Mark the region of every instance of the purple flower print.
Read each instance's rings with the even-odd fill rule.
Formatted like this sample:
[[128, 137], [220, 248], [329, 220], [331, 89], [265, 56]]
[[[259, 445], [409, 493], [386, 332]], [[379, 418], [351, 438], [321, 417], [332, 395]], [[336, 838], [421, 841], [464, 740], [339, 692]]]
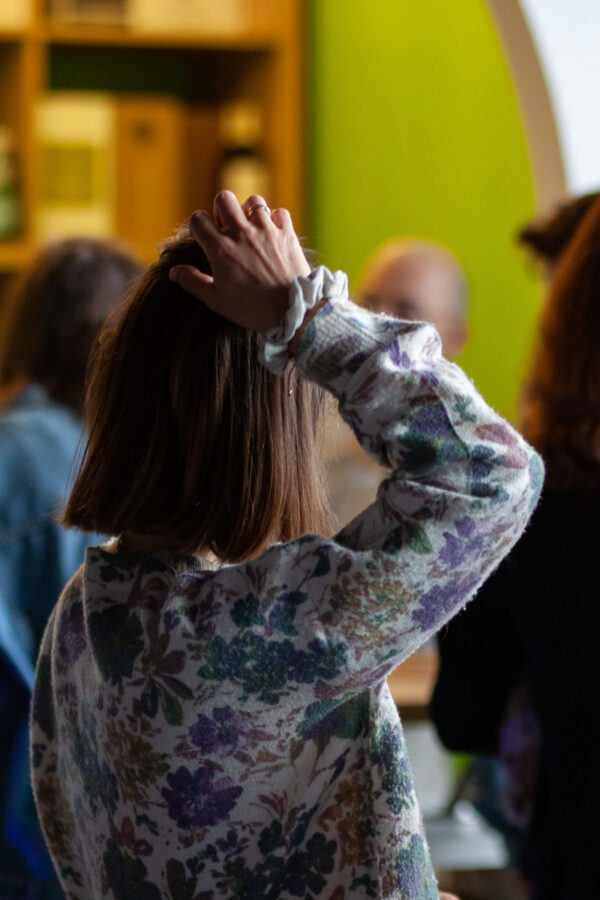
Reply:
[[400, 850], [396, 859], [397, 886], [406, 892], [407, 897], [421, 898], [437, 896], [437, 892], [431, 874], [428, 863], [428, 856], [423, 838], [417, 834], [413, 834], [407, 846]]
[[473, 519], [465, 516], [455, 522], [455, 527], [457, 532], [462, 538], [466, 538], [472, 535], [474, 530], [476, 530], [476, 525]]
[[446, 532], [443, 536], [445, 543], [445, 547], [440, 551], [439, 556], [440, 560], [445, 563], [451, 568], [453, 568], [461, 564], [465, 557], [467, 549], [464, 541]]
[[442, 403], [438, 402], [424, 406], [416, 411], [411, 420], [411, 429], [416, 433], [423, 435], [432, 435], [438, 437], [456, 441], [456, 436], [449, 419], [448, 414]]
[[447, 532], [443, 534], [445, 545], [439, 555], [439, 559], [453, 569], [457, 568], [470, 558], [478, 557], [482, 550], [484, 542], [474, 522], [470, 518], [466, 517], [454, 523], [458, 537]]
[[79, 657], [86, 647], [85, 627], [83, 613], [83, 602], [77, 601], [70, 606], [60, 620], [60, 631], [58, 636], [59, 648], [59, 652], [68, 665], [72, 665]]
[[200, 767], [193, 773], [181, 765], [174, 773], [166, 775], [170, 788], [163, 788], [161, 792], [169, 807], [169, 817], [177, 822], [178, 827], [185, 829], [201, 828], [207, 826], [213, 826], [221, 820], [226, 820], [230, 811], [235, 807], [237, 799], [242, 792], [242, 787], [235, 786], [231, 778], [221, 778], [213, 782], [215, 772], [207, 767]]
[[440, 619], [440, 611], [447, 613], [454, 609], [458, 610], [464, 601], [473, 591], [478, 581], [477, 577], [467, 577], [462, 581], [448, 583], [434, 586], [420, 598], [419, 605], [411, 614], [411, 618], [419, 624], [424, 631], [433, 629]]
[[411, 363], [410, 359], [405, 351], [401, 352], [397, 341], [394, 341], [389, 350], [389, 355], [392, 362], [399, 367], [406, 369], [410, 367]]
[[205, 754], [217, 753], [221, 756], [229, 755], [236, 748], [241, 732], [239, 717], [230, 707], [215, 707], [211, 718], [202, 714], [198, 715], [196, 724], [189, 730], [189, 740]]

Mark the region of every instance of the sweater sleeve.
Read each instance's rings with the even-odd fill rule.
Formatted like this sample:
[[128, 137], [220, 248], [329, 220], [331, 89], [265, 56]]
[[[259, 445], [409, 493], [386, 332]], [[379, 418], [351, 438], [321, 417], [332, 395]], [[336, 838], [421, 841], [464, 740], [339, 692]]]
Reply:
[[440, 666], [430, 705], [430, 714], [442, 743], [451, 751], [497, 755], [501, 727], [506, 717], [510, 699], [523, 676], [523, 649], [512, 610], [514, 603], [519, 602], [518, 578], [513, 577], [514, 551], [501, 564], [482, 587], [474, 600], [440, 631], [438, 638]]
[[539, 457], [509, 425], [488, 407], [464, 373], [441, 356], [439, 337], [431, 326], [372, 315], [347, 301], [329, 301], [303, 333], [296, 359], [300, 374], [326, 387], [337, 399], [341, 415], [350, 424], [363, 448], [391, 473], [379, 489], [377, 500], [332, 539], [311, 535], [273, 546], [259, 559], [221, 571], [228, 597], [238, 597], [238, 617], [309, 653], [298, 665], [321, 666], [330, 691], [354, 691], [376, 683], [424, 642], [464, 605], [518, 539], [538, 498], [544, 471]]

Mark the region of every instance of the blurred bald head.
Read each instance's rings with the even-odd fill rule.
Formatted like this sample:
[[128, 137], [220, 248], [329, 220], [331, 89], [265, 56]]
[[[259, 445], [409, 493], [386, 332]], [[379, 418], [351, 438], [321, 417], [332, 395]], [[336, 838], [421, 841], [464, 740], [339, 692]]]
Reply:
[[404, 319], [430, 322], [435, 326], [440, 336], [444, 355], [450, 359], [459, 353], [467, 338], [466, 314], [467, 310], [467, 286], [463, 271], [455, 257], [442, 246], [433, 242], [420, 240], [402, 240], [386, 243], [369, 260], [354, 297], [358, 303], [376, 312], [381, 312]]

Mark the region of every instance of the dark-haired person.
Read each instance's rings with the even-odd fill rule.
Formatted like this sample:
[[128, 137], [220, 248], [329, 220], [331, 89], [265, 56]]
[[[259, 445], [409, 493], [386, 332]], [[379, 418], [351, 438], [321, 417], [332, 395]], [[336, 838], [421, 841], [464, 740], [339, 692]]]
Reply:
[[27, 747], [20, 744], [19, 729], [25, 730], [30, 697], [25, 682], [16, 678], [14, 652], [19, 651], [34, 664], [45, 624], [63, 587], [82, 562], [85, 547], [99, 538], [63, 529], [56, 520], [66, 498], [69, 474], [81, 435], [85, 372], [90, 347], [99, 327], [139, 271], [138, 264], [116, 245], [90, 239], [67, 239], [42, 248], [24, 272], [2, 314], [0, 357], [0, 608], [0, 631], [14, 634], [14, 640], [0, 654], [0, 896], [5, 900], [25, 896], [47, 897], [52, 895], [53, 869], [44, 851], [27, 777]]
[[[66, 509], [65, 523], [118, 535], [110, 545], [88, 550], [84, 566], [67, 586], [48, 624], [38, 662], [32, 721], [32, 772], [39, 813], [54, 862], [69, 898], [184, 898], [437, 898], [438, 891], [424, 838], [399, 719], [384, 678], [464, 604], [520, 535], [538, 495], [542, 473], [538, 456], [478, 395], [468, 377], [441, 356], [438, 336], [430, 326], [374, 315], [348, 302], [346, 277], [321, 267], [310, 270], [285, 209], [271, 212], [261, 197], [240, 203], [225, 191], [216, 197], [214, 215], [194, 213], [191, 230], [169, 243], [97, 343], [87, 398], [88, 444]], [[329, 537], [315, 443], [323, 391], [331, 392], [365, 448], [393, 473], [382, 485], [377, 501], [336, 537]]]
[[546, 277], [552, 276], [563, 252], [571, 240], [586, 214], [600, 195], [599, 191], [564, 200], [550, 215], [529, 223], [522, 227], [518, 234], [518, 240], [521, 245], [529, 250], [534, 260], [544, 268]]
[[433, 716], [444, 743], [451, 748], [501, 756], [510, 772], [507, 814], [524, 829], [525, 839], [520, 866], [535, 900], [591, 900], [599, 895], [595, 861], [600, 783], [597, 750], [600, 740], [600, 657], [598, 653], [600, 570], [598, 543], [600, 521], [600, 195], [596, 197], [560, 259], [541, 315], [536, 350], [522, 390], [521, 430], [545, 461], [547, 479], [542, 498], [522, 539], [481, 590], [473, 603], [440, 634], [441, 668], [432, 703]]

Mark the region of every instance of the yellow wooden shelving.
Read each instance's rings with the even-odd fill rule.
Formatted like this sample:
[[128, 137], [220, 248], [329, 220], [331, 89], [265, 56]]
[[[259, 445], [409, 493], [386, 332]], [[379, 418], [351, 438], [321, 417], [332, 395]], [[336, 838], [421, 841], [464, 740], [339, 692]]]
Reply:
[[[0, 11], [0, 124], [9, 125], [15, 139], [23, 227], [14, 240], [0, 241], [0, 273], [16, 272], [26, 264], [36, 244], [35, 213], [39, 206], [41, 160], [35, 137], [34, 120], [36, 107], [46, 91], [52, 88], [52, 68], [74, 53], [89, 55], [100, 75], [97, 90], [111, 90], [111, 49], [122, 61], [130, 55], [156, 53], [156, 68], [168, 67], [176, 56], [191, 60], [190, 71], [213, 74], [203, 86], [202, 102], [220, 104], [239, 96], [260, 105], [264, 125], [262, 147], [271, 172], [271, 204], [290, 207], [300, 229], [304, 221], [303, 146], [302, 0], [248, 0], [243, 30], [212, 28], [206, 31], [157, 31], [121, 25], [104, 25], [53, 20], [43, 0], [33, 0], [30, 22], [21, 26], [3, 26]], [[209, 197], [214, 186], [208, 183], [208, 167], [197, 167], [204, 182], [198, 186], [198, 173], [193, 170], [202, 146], [187, 154], [187, 169], [181, 174], [184, 182], [195, 186], [196, 200], [202, 190]], [[165, 222], [165, 234], [177, 223]], [[77, 82], [59, 87], [79, 88]], [[161, 188], [157, 177], [156, 191]]]

